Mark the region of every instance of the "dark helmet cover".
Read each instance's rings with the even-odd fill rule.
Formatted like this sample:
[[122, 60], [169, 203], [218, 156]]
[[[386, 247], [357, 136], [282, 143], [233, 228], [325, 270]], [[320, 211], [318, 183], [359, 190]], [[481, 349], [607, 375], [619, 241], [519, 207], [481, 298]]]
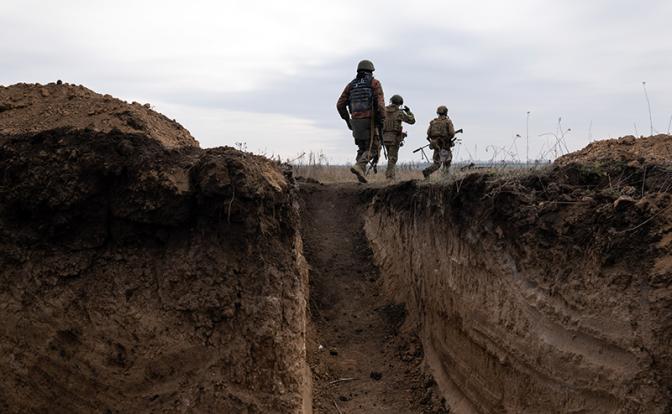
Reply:
[[357, 67], [357, 71], [366, 71], [371, 72], [375, 71], [375, 68], [373, 64], [370, 60], [364, 60], [360, 61]]

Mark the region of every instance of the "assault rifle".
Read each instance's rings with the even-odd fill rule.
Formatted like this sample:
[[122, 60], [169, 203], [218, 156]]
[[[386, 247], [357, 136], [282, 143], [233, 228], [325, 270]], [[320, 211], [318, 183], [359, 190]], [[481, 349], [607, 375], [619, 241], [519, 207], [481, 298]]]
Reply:
[[[414, 150], [413, 153], [417, 153], [417, 152], [421, 151], [422, 153], [423, 158], [427, 160], [427, 162], [430, 162], [429, 159], [424, 151], [424, 148], [426, 148], [430, 146], [432, 144], [430, 143]], [[455, 134], [462, 133], [463, 133], [463, 129], [459, 129], [455, 131]], [[452, 141], [453, 143], [458, 141], [460, 140], [456, 139], [453, 137]]]

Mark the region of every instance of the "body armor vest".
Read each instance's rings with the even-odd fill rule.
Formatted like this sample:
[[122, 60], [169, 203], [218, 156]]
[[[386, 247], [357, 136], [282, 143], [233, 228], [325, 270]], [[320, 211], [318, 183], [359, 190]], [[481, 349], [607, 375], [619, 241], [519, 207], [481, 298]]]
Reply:
[[383, 128], [383, 133], [391, 133], [400, 134], [402, 131], [402, 115], [400, 110], [396, 107], [392, 106], [385, 107], [385, 118]]
[[371, 85], [373, 78], [370, 74], [363, 77], [354, 79], [351, 83], [349, 102], [350, 112], [353, 113], [371, 111], [373, 108], [373, 90]]
[[443, 138], [448, 139], [448, 119], [436, 118], [430, 122], [430, 126], [429, 133], [430, 138]]

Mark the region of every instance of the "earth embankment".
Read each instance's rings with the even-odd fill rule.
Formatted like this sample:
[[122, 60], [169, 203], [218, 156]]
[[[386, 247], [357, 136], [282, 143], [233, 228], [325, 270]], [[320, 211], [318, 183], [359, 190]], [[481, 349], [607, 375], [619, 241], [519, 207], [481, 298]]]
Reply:
[[272, 161], [228, 148], [200, 149], [193, 145], [173, 145], [145, 131], [104, 130], [71, 127], [0, 135], [0, 372], [0, 413], [260, 412], [311, 413], [310, 380], [305, 361], [307, 273], [298, 226], [298, 208], [292, 180]]
[[[366, 232], [382, 274], [386, 293], [405, 305], [422, 338], [427, 361], [449, 404], [458, 413], [528, 412], [667, 413], [672, 409], [672, 221], [670, 185], [672, 174], [669, 162], [655, 162], [644, 157], [609, 159], [588, 156], [585, 151], [574, 159], [567, 157], [551, 169], [508, 177], [474, 174], [446, 185], [425, 185], [409, 182], [377, 191], [366, 217]], [[606, 153], [643, 153], [634, 146], [652, 142], [627, 138], [619, 143], [630, 148]], [[671, 137], [663, 137], [656, 145], [672, 145]], [[595, 144], [592, 151], [604, 149]]]
[[484, 413], [669, 413], [672, 408], [672, 159], [672, 137], [608, 140], [561, 158], [549, 169], [506, 175], [476, 173], [438, 185], [411, 181], [389, 186], [302, 184], [299, 192], [291, 175], [269, 160], [229, 148], [202, 149], [183, 127], [143, 105], [125, 103], [70, 84], [0, 86], [0, 373], [0, 413], [93, 413], [182, 412], [311, 413], [314, 396], [315, 412]]
[[59, 128], [100, 132], [110, 132], [114, 130], [129, 133], [140, 133], [151, 139], [158, 141], [167, 148], [198, 147], [198, 143], [182, 125], [153, 110], [150, 103], [142, 104], [135, 102], [129, 104], [110, 95], [97, 93], [81, 85], [68, 84], [60, 82], [45, 85], [21, 83], [5, 87], [0, 84], [0, 135], [9, 136], [18, 136], [24, 134], [33, 134]]

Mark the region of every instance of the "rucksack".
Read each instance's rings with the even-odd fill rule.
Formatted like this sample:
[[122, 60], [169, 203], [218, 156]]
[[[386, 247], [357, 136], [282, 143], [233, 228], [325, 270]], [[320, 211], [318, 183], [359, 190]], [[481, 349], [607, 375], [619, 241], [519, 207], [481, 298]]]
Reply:
[[430, 138], [448, 138], [448, 119], [442, 119], [438, 118], [431, 121], [429, 130], [429, 134]]
[[402, 115], [400, 110], [396, 107], [392, 106], [385, 107], [385, 118], [383, 126], [383, 132], [387, 132], [400, 133], [402, 130]]
[[373, 109], [373, 90], [371, 85], [373, 78], [370, 74], [359, 78], [354, 79], [351, 83], [349, 102], [350, 112], [353, 113], [369, 111]]

